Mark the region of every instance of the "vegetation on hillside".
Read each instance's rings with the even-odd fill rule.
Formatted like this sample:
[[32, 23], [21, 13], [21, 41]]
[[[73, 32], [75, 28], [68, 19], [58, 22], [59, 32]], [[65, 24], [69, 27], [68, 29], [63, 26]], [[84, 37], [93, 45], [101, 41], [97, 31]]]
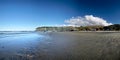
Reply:
[[67, 31], [120, 31], [120, 24], [113, 24], [115, 25], [105, 26], [84, 26], [76, 27], [70, 26], [56, 27], [50, 27], [46, 26], [42, 27], [38, 27], [37, 26], [36, 31], [52, 31], [56, 32], [56, 31], [60, 32]]

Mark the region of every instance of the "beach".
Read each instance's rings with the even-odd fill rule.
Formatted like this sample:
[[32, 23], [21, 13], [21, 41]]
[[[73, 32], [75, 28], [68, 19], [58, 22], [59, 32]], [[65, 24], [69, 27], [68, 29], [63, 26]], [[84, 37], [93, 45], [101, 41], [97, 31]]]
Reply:
[[120, 50], [120, 33], [118, 32], [41, 32], [35, 32], [23, 33], [19, 32], [21, 33], [14, 34], [0, 35], [0, 60], [119, 60]]

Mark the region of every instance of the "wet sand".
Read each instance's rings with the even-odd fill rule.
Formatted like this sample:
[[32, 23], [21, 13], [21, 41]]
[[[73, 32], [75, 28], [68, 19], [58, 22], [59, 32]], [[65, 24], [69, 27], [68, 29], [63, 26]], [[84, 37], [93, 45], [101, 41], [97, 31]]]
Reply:
[[120, 58], [120, 33], [116, 32], [50, 32], [48, 33], [36, 33], [18, 34], [14, 35], [5, 37], [0, 37], [0, 60], [119, 60]]

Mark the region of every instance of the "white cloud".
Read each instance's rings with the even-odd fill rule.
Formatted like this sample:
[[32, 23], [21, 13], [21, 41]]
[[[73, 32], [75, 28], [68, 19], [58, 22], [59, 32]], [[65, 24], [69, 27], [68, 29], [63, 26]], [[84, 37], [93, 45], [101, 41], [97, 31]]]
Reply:
[[105, 26], [112, 25], [112, 23], [109, 23], [105, 20], [99, 17], [96, 17], [92, 15], [86, 15], [83, 17], [72, 17], [71, 19], [67, 20], [65, 20], [65, 23], [67, 23], [67, 25], [72, 26], [85, 26], [96, 25], [100, 25]]

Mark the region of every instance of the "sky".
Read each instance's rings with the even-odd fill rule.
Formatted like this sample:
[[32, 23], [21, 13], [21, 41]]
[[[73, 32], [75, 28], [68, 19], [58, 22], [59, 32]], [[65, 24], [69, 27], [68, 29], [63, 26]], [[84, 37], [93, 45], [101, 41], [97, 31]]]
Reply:
[[40, 26], [47, 26], [70, 25], [76, 25], [80, 26], [85, 25], [91, 25], [98, 24], [108, 26], [106, 25], [116, 24], [120, 24], [120, 0], [0, 0], [0, 31], [17, 31], [28, 30], [26, 31], [36, 30], [34, 29]]

